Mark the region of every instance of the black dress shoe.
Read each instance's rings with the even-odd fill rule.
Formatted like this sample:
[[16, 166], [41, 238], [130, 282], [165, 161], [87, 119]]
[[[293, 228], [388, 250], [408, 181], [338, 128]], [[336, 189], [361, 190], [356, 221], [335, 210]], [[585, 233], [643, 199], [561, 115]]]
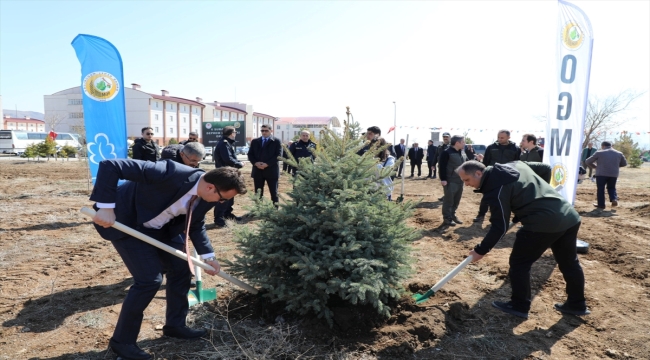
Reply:
[[226, 219], [238, 222], [242, 221], [244, 219], [241, 217], [236, 216], [232, 215], [234, 216], [230, 216], [226, 218]]
[[566, 303], [562, 304], [558, 304], [560, 303], [553, 305], [556, 310], [566, 314], [569, 314], [579, 316], [589, 315], [591, 312], [586, 307], [582, 308], [575, 308], [568, 306]]
[[180, 327], [173, 327], [165, 325], [163, 328], [163, 335], [176, 338], [185, 339], [196, 339], [205, 336], [208, 332], [205, 330], [198, 330], [192, 329], [186, 326]]
[[119, 343], [112, 338], [110, 338], [109, 345], [112, 351], [120, 357], [125, 360], [148, 360], [153, 357], [141, 349], [135, 344], [123, 344]]
[[527, 311], [523, 311], [520, 309], [518, 309], [509, 302], [493, 301], [492, 306], [502, 311], [507, 313], [521, 318], [528, 319], [529, 316]]

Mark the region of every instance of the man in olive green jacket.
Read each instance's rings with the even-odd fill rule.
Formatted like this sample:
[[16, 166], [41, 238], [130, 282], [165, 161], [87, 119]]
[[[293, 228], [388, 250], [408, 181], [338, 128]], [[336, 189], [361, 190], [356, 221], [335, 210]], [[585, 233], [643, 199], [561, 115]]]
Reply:
[[497, 301], [493, 302], [493, 306], [507, 313], [527, 319], [532, 299], [530, 285], [530, 272], [532, 264], [550, 247], [566, 282], [567, 301], [562, 304], [556, 304], [555, 309], [561, 312], [576, 315], [586, 315], [590, 313], [586, 306], [584, 291], [584, 275], [577, 256], [576, 241], [581, 222], [581, 218], [575, 210], [548, 182], [551, 172], [550, 166], [542, 163], [529, 163], [518, 161], [486, 167], [477, 161], [469, 161], [464, 163], [456, 170], [465, 184], [474, 187], [476, 192], [483, 193], [483, 200], [489, 204], [491, 212], [490, 221], [492, 225], [481, 243], [470, 252], [476, 262], [487, 254], [506, 233], [509, 228], [511, 213], [516, 217], [512, 220], [521, 222], [522, 227], [518, 230], [509, 261], [510, 266], [509, 277], [511, 281], [512, 291], [511, 301], [507, 302]]

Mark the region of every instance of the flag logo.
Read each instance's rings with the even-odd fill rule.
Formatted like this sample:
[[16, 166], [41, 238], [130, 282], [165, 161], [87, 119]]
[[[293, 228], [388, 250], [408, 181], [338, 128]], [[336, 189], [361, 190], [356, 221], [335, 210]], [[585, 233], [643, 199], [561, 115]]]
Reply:
[[564, 186], [567, 180], [567, 176], [568, 172], [566, 166], [563, 166], [565, 165], [561, 163], [557, 163], [552, 167], [551, 181], [550, 183], [552, 187], [556, 187], [560, 185]]
[[90, 98], [96, 101], [105, 102], [112, 100], [116, 97], [120, 90], [120, 85], [118, 80], [111, 74], [107, 72], [91, 72], [83, 79], [83, 86], [85, 94]]
[[567, 49], [572, 50], [577, 50], [582, 44], [584, 40], [584, 36], [582, 31], [576, 22], [568, 22], [564, 27], [561, 32], [561, 38], [562, 42]]
[[205, 128], [209, 130], [210, 128], [211, 130], [212, 124], [208, 122], [206, 123], [205, 124]]

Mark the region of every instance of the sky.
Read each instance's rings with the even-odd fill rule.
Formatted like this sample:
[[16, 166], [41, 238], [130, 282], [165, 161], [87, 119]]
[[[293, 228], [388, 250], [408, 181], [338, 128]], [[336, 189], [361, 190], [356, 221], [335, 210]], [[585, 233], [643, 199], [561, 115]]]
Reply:
[[[431, 127], [473, 129], [468, 134], [477, 144], [494, 141], [498, 128], [538, 132], [546, 126], [539, 118], [547, 115], [549, 80], [552, 76], [558, 5], [556, 1], [235, 1], [16, 1], [0, 0], [0, 92], [3, 108], [43, 112], [43, 95], [80, 85], [80, 66], [70, 42], [80, 33], [98, 36], [110, 41], [120, 51], [123, 61], [125, 86], [137, 82], [145, 92], [158, 94], [162, 88], [181, 98], [253, 104], [255, 111], [275, 116], [335, 116], [345, 120], [345, 106], [349, 106], [354, 118], [364, 127], [378, 125], [390, 142], [394, 134], [385, 134], [395, 121], [397, 138], [409, 136], [410, 141], [427, 141]], [[627, 121], [620, 130], [650, 132], [650, 1], [571, 1], [590, 17], [594, 38], [589, 95], [604, 98], [629, 89], [644, 94], [618, 117]], [[650, 146], [650, 134], [635, 138], [643, 146]]]

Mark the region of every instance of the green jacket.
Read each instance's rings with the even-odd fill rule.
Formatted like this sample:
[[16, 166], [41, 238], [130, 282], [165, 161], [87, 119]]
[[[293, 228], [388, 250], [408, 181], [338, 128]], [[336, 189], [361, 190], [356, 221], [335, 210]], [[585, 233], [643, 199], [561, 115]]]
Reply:
[[490, 251], [505, 234], [509, 228], [511, 213], [521, 222], [524, 231], [547, 233], [561, 232], [570, 228], [582, 220], [571, 204], [567, 201], [552, 187], [548, 183], [551, 173], [551, 167], [546, 164], [533, 162], [529, 163], [517, 161], [487, 167], [481, 179], [480, 187], [476, 191], [484, 194], [484, 200], [489, 204], [491, 214], [490, 219], [491, 225], [490, 229], [480, 244], [473, 249], [479, 254], [483, 255]]
[[599, 150], [593, 147], [591, 149], [587, 148], [585, 148], [582, 150], [581, 161], [583, 164], [586, 160], [586, 159], [594, 155], [594, 154]]
[[525, 152], [520, 155], [520, 160], [522, 161], [535, 162], [542, 162], [543, 160], [543, 155], [544, 149], [536, 145], [536, 146], [529, 151]]

